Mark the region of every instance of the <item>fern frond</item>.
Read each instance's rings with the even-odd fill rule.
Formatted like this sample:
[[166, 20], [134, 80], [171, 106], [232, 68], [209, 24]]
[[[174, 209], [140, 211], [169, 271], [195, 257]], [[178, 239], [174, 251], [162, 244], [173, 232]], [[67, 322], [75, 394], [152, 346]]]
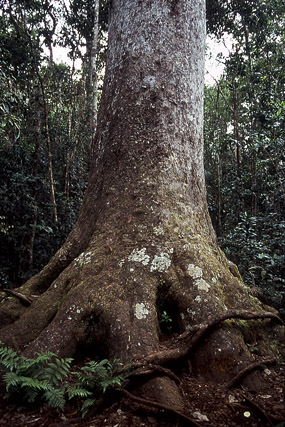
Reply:
[[65, 403], [64, 390], [57, 388], [54, 389], [45, 391], [43, 395], [43, 398], [47, 401], [48, 405], [54, 408], [58, 408], [62, 410], [64, 409]]
[[22, 390], [22, 392], [23, 400], [28, 402], [29, 403], [34, 403], [37, 398], [39, 395], [39, 391], [38, 389], [34, 389], [29, 387], [24, 387]]
[[44, 391], [52, 389], [51, 384], [47, 381], [41, 381], [35, 378], [27, 377], [20, 377], [21, 379], [20, 387], [28, 387], [33, 389], [42, 390]]
[[21, 382], [21, 377], [19, 377], [17, 373], [13, 372], [8, 372], [3, 375], [3, 379], [6, 385], [6, 391], [8, 392], [11, 387], [15, 387], [19, 385]]
[[16, 368], [22, 360], [22, 357], [18, 355], [15, 351], [9, 348], [5, 347], [0, 347], [0, 363], [4, 368], [9, 370], [12, 371], [16, 369]]
[[108, 378], [101, 382], [101, 384], [100, 384], [102, 388], [103, 393], [105, 393], [107, 389], [111, 387], [112, 388], [117, 385], [118, 386], [120, 386], [123, 380], [123, 377], [120, 377], [119, 376], [112, 378]]
[[84, 418], [94, 404], [95, 404], [96, 400], [95, 398], [87, 398], [83, 403], [81, 407], [81, 412], [82, 418]]
[[67, 392], [69, 401], [75, 397], [80, 398], [86, 398], [93, 395], [93, 393], [92, 392], [88, 390], [83, 388], [79, 388], [75, 386], [76, 387], [68, 387]]

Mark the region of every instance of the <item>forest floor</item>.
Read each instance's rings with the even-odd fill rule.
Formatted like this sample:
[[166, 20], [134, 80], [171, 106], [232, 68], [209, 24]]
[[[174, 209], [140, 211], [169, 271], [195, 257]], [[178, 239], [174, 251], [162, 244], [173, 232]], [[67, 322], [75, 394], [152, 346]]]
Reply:
[[259, 374], [262, 378], [262, 389], [250, 389], [242, 384], [228, 390], [217, 384], [206, 384], [190, 376], [185, 366], [180, 373], [180, 388], [186, 403], [184, 414], [195, 422], [195, 424], [162, 410], [152, 410], [118, 394], [106, 399], [99, 413], [91, 414], [82, 420], [79, 413], [75, 407], [68, 404], [64, 412], [46, 407], [27, 407], [6, 399], [0, 399], [0, 426], [23, 427], [63, 427], [67, 426], [100, 427], [158, 427], [187, 426], [196, 425], [212, 427], [238, 427], [249, 426], [254, 427], [271, 426], [285, 427], [285, 410], [283, 388], [285, 380], [285, 363], [265, 368]]

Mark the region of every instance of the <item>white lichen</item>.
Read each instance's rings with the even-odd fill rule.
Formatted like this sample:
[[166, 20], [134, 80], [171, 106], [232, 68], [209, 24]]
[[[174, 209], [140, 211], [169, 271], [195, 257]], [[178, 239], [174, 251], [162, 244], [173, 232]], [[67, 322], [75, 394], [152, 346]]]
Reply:
[[145, 76], [143, 80], [143, 85], [142, 87], [144, 88], [148, 88], [153, 89], [155, 85], [156, 80], [155, 76]]
[[74, 304], [70, 306], [66, 313], [70, 315], [69, 316], [68, 319], [71, 320], [71, 314], [74, 313], [80, 314], [80, 313], [84, 311], [85, 310], [81, 307], [78, 307]]
[[203, 272], [201, 268], [192, 264], [189, 264], [187, 268], [187, 271], [190, 276], [194, 279], [201, 278], [203, 274]]
[[192, 316], [194, 318], [196, 314], [196, 311], [192, 310], [190, 309], [192, 308], [187, 308], [187, 310], [186, 310], [188, 314]]
[[91, 263], [92, 257], [92, 252], [83, 252], [75, 259], [75, 263], [76, 263], [82, 267], [84, 265]]
[[171, 265], [171, 261], [170, 257], [168, 253], [164, 253], [162, 252], [159, 256], [157, 255], [154, 256], [154, 258], [151, 263], [150, 270], [151, 272], [155, 271], [162, 272], [166, 271], [170, 266]]
[[149, 313], [149, 311], [146, 304], [142, 303], [137, 303], [135, 306], [135, 317], [140, 320], [143, 319], [145, 319]]
[[158, 227], [154, 227], [153, 230], [154, 234], [157, 236], [163, 235], [164, 234], [164, 230], [162, 226], [156, 226]]
[[147, 265], [149, 263], [150, 259], [149, 255], [146, 254], [146, 248], [141, 248], [143, 249], [134, 249], [127, 259], [130, 261], [139, 262], [143, 264], [143, 265]]
[[201, 296], [199, 295], [197, 295], [194, 300], [195, 301], [198, 303], [202, 302], [201, 301]]
[[210, 288], [210, 285], [203, 279], [201, 278], [195, 281], [195, 285], [197, 286], [199, 290], [202, 290], [208, 292]]

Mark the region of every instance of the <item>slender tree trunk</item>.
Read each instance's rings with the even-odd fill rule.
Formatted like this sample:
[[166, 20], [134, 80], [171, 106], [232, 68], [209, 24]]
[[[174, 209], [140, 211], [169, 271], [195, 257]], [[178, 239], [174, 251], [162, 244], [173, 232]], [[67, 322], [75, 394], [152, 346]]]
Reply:
[[50, 52], [49, 60], [49, 64], [46, 73], [45, 78], [42, 77], [38, 68], [36, 71], [40, 87], [43, 106], [44, 122], [44, 127], [46, 135], [46, 141], [48, 160], [48, 172], [50, 188], [51, 200], [53, 212], [53, 217], [55, 225], [57, 224], [58, 220], [57, 204], [55, 194], [55, 189], [53, 171], [53, 167], [51, 147], [51, 140], [49, 126], [49, 115], [48, 102], [44, 85], [44, 80], [49, 76], [49, 70], [52, 65], [53, 61], [53, 54], [52, 45], [50, 41], [49, 48], [49, 54]]
[[240, 214], [244, 203], [241, 195], [242, 191], [242, 182], [240, 174], [241, 174], [241, 156], [240, 149], [241, 143], [239, 127], [239, 109], [238, 100], [237, 87], [235, 79], [233, 77], [232, 87], [233, 85], [233, 97], [234, 119], [234, 133], [236, 142], [235, 144], [236, 176], [236, 226], [238, 223], [240, 218]]
[[89, 144], [89, 157], [91, 158], [93, 151], [93, 147], [97, 123], [97, 92], [98, 80], [96, 60], [97, 59], [98, 39], [99, 11], [99, 0], [94, 1], [93, 14], [93, 27], [92, 36], [87, 42], [88, 69], [86, 81], [86, 108], [87, 106], [86, 114], [88, 122], [88, 128], [90, 141]]
[[221, 194], [222, 180], [222, 172], [221, 165], [220, 154], [218, 154], [217, 159], [217, 231], [216, 231], [218, 237], [222, 235], [222, 198]]
[[34, 188], [33, 201], [34, 205], [33, 206], [33, 222], [28, 251], [29, 255], [29, 270], [31, 271], [33, 270], [34, 256], [34, 245], [36, 233], [36, 228], [38, 221], [38, 194], [39, 190], [38, 185], [38, 175], [39, 157], [39, 153], [41, 141], [41, 111], [39, 110], [37, 114], [36, 138], [35, 147], [34, 157], [33, 170]]
[[[27, 345], [25, 352], [29, 354], [46, 349], [65, 355], [73, 354], [85, 345], [95, 354], [128, 362], [141, 360], [170, 360], [164, 354], [186, 355], [183, 346], [172, 353], [170, 344], [163, 340], [158, 319], [165, 310], [172, 319], [175, 331], [179, 333], [192, 330], [193, 325], [207, 322], [209, 317], [240, 308], [262, 312], [261, 302], [249, 295], [235, 266], [228, 261], [218, 247], [207, 209], [203, 164], [203, 99], [205, 20], [205, 0], [152, 1], [112, 0], [109, 23], [109, 44], [106, 72], [88, 187], [77, 222], [66, 242], [39, 275], [27, 282], [20, 290], [24, 295], [39, 294], [31, 306], [24, 309], [17, 303], [5, 302], [0, 309], [0, 318], [4, 326], [0, 331], [0, 339], [18, 346]], [[193, 372], [212, 380], [227, 381], [238, 371], [240, 365], [251, 360], [240, 328], [234, 323], [229, 323], [211, 333], [193, 353]], [[183, 407], [182, 398], [174, 381], [169, 378], [158, 376], [139, 386], [141, 393], [179, 409]], [[268, 355], [270, 340], [259, 341], [259, 348]], [[203, 325], [199, 325], [196, 330], [203, 330]]]
[[51, 150], [51, 142], [49, 126], [47, 101], [46, 101], [44, 92], [42, 93], [43, 97], [43, 102], [44, 112], [45, 124], [46, 140], [48, 159], [48, 171], [50, 187], [51, 199], [52, 204], [53, 214], [54, 223], [57, 224], [58, 220], [57, 204], [55, 194], [55, 189], [53, 171], [52, 155]]

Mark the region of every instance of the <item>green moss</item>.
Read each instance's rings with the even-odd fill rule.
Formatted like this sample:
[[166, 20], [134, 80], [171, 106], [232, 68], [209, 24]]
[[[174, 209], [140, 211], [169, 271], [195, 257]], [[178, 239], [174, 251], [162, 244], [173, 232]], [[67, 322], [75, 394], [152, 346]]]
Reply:
[[249, 294], [249, 298], [252, 303], [253, 303], [256, 308], [260, 308], [261, 306], [261, 302], [258, 300], [259, 299]]

